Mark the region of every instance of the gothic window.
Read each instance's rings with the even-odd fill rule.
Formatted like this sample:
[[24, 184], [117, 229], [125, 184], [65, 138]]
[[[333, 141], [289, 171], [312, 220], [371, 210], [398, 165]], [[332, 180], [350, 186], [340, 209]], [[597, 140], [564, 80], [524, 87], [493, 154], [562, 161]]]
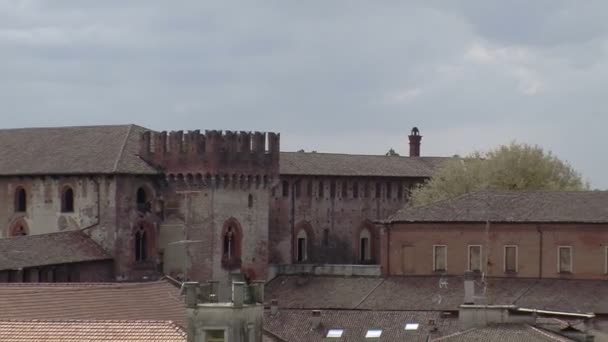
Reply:
[[302, 183], [298, 180], [299, 181], [295, 181], [294, 186], [294, 195], [297, 199], [298, 198], [300, 197], [300, 193], [301, 189], [300, 188], [300, 183]]
[[386, 197], [387, 199], [391, 199], [392, 197], [392, 184], [389, 182], [387, 182], [386, 185]]
[[136, 201], [137, 209], [142, 212], [145, 212], [149, 210], [149, 205], [146, 191], [143, 187], [139, 187], [137, 191], [136, 196]]
[[147, 260], [147, 241], [146, 232], [144, 226], [140, 225], [137, 229], [135, 233], [135, 261], [139, 262], [143, 262]]
[[307, 195], [308, 197], [312, 197], [313, 191], [313, 184], [312, 180], [308, 180], [307, 185]]
[[16, 189], [15, 196], [15, 201], [14, 206], [15, 212], [25, 212], [26, 210], [27, 203], [26, 198], [26, 192], [24, 188], [20, 187]]
[[73, 191], [71, 187], [66, 187], [63, 191], [61, 197], [61, 212], [65, 213], [74, 212], [74, 195]]
[[253, 206], [253, 196], [254, 195], [250, 194], [248, 196], [248, 208], [252, 208]]
[[375, 192], [376, 190], [375, 196], [378, 200], [381, 196], [381, 183], [377, 182], [379, 183], [376, 183]]
[[296, 261], [299, 262], [303, 262], [307, 260], [307, 235], [305, 230], [301, 229], [297, 236], [296, 253]]
[[318, 187], [319, 185], [318, 192], [318, 196], [321, 198], [325, 197], [324, 196], [324, 183], [323, 181], [319, 181]]
[[341, 190], [341, 197], [343, 198], [347, 198], [348, 196], [348, 186], [347, 181], [343, 181], [342, 183]]
[[289, 195], [289, 182], [285, 180], [285, 181], [282, 182], [282, 196], [284, 197], [288, 197]]
[[330, 198], [335, 198], [336, 194], [336, 182], [332, 180], [330, 183]]
[[364, 190], [363, 188], [364, 194], [362, 195], [366, 198], [369, 198], [370, 194], [370, 191], [369, 182], [365, 182], [364, 185]]
[[371, 260], [371, 235], [368, 229], [363, 229], [360, 234], [359, 239], [359, 261], [364, 262]]
[[398, 199], [403, 199], [403, 184], [399, 183], [397, 185], [397, 195]]
[[359, 183], [355, 181], [354, 183], [353, 181], [353, 198], [358, 198], [359, 196]]
[[329, 229], [325, 228], [323, 231], [323, 245], [327, 247], [328, 245], [329, 247]]
[[238, 222], [234, 219], [229, 219], [224, 225], [222, 236], [222, 264], [224, 268], [231, 269], [241, 268], [241, 230]]

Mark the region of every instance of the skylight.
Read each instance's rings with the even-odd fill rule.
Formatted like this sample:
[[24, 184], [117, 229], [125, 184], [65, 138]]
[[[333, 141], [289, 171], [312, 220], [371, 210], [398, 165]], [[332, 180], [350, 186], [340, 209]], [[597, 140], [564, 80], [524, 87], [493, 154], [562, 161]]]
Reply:
[[367, 331], [365, 338], [378, 338], [381, 336], [382, 332], [382, 330], [378, 329], [371, 329]]
[[330, 329], [327, 333], [326, 337], [329, 338], [341, 338], [344, 331], [343, 329]]
[[419, 324], [417, 323], [407, 323], [405, 326], [405, 330], [408, 331], [414, 331], [418, 329], [419, 328]]

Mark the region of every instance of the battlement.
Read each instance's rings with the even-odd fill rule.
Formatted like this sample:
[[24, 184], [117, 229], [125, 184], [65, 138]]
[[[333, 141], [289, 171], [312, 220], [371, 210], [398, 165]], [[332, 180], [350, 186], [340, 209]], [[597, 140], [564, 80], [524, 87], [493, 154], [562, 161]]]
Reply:
[[252, 175], [266, 175], [272, 177], [278, 175], [279, 169], [280, 143], [280, 134], [269, 132], [224, 131], [212, 130], [201, 133], [199, 130], [185, 132], [181, 131], [164, 132], [144, 132], [141, 137], [139, 157], [160, 168], [167, 174], [195, 174], [212, 175], [229, 174]]

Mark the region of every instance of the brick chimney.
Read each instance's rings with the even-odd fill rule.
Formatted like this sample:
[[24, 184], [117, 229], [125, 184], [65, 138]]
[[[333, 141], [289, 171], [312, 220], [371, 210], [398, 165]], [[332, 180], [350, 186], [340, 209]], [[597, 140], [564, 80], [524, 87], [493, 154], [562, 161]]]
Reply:
[[409, 136], [409, 143], [410, 151], [409, 156], [412, 157], [419, 157], [420, 155], [420, 148], [422, 136], [421, 136], [418, 128], [417, 127], [413, 127], [410, 135]]

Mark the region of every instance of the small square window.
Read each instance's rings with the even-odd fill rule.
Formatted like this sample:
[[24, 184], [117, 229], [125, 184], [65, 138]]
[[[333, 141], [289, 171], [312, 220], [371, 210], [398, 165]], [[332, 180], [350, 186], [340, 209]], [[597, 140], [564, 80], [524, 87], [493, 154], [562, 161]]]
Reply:
[[407, 323], [405, 326], [405, 330], [408, 331], [413, 331], [418, 330], [419, 326], [419, 324], [417, 323]]
[[382, 330], [378, 329], [372, 329], [368, 330], [365, 336], [365, 338], [380, 338], [382, 334]]
[[341, 338], [343, 334], [344, 330], [342, 329], [332, 329], [328, 330], [326, 337], [329, 338]]

